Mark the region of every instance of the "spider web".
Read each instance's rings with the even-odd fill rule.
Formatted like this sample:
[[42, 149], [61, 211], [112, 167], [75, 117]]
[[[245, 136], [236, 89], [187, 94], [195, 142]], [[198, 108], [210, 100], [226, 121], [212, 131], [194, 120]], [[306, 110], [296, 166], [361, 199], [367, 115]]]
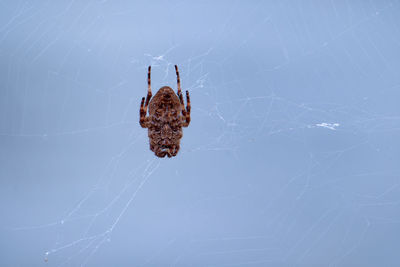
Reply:
[[[46, 263], [52, 266], [190, 266], [363, 265], [396, 265], [400, 260], [394, 248], [400, 245], [395, 237], [400, 231], [399, 133], [400, 129], [399, 88], [399, 1], [331, 1], [323, 4], [318, 1], [240, 2], [216, 2], [189, 3], [178, 1], [143, 3], [92, 1], [41, 2], [36, 4], [26, 1], [0, 1], [0, 34], [0, 109], [2, 234], [1, 247], [4, 255], [0, 261], [5, 266], [40, 266]], [[176, 88], [175, 63], [179, 66], [183, 90], [189, 90], [192, 102], [192, 123], [185, 131], [177, 158], [159, 159], [149, 150], [147, 132], [138, 125], [139, 104], [147, 89], [147, 66], [151, 65], [153, 94], [164, 84]]]

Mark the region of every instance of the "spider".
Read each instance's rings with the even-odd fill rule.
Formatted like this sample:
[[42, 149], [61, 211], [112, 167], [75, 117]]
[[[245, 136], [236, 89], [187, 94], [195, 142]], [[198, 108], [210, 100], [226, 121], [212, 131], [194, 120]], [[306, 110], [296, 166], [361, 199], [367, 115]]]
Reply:
[[[159, 89], [155, 96], [151, 99], [152, 95], [151, 88], [151, 66], [148, 67], [148, 90], [146, 99], [143, 97], [141, 101], [140, 112], [140, 125], [144, 128], [148, 128], [148, 134], [150, 145], [150, 149], [159, 157], [171, 157], [176, 156], [180, 148], [180, 140], [183, 136], [182, 127], [188, 127], [190, 123], [190, 111], [191, 109], [189, 93], [190, 92], [186, 91], [186, 98], [187, 106], [185, 107], [181, 90], [179, 72], [176, 64], [175, 67], [177, 78], [177, 95], [170, 87], [166, 86]], [[149, 116], [146, 116], [148, 106], [149, 108]]]

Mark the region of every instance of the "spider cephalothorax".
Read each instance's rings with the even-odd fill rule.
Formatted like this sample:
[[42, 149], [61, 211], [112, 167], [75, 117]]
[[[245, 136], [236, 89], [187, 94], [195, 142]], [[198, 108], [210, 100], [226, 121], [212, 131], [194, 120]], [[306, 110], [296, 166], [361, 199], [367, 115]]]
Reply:
[[[182, 127], [187, 127], [190, 122], [190, 98], [187, 90], [186, 93], [187, 106], [185, 107], [180, 86], [180, 81], [178, 67], [175, 65], [178, 89], [176, 95], [170, 87], [166, 86], [159, 89], [155, 96], [151, 99], [152, 95], [151, 90], [151, 80], [150, 76], [151, 70], [151, 65], [148, 69], [148, 93], [146, 99], [143, 97], [141, 102], [140, 113], [140, 125], [144, 128], [148, 128], [148, 134], [150, 142], [150, 149], [159, 157], [169, 157], [176, 156], [180, 147], [180, 140], [183, 136]], [[149, 107], [149, 116], [146, 117], [148, 105]]]

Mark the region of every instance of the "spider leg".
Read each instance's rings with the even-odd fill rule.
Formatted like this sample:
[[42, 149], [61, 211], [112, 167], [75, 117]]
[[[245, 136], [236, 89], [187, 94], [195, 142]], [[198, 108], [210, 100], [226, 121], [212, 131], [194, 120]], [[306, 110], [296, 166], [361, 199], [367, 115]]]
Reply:
[[151, 96], [152, 98], [151, 85], [151, 66], [149, 66], [148, 69], [148, 91], [146, 99], [145, 108], [146, 113], [147, 111], [147, 107], [149, 103]]
[[148, 105], [152, 96], [151, 87], [151, 66], [149, 66], [148, 69], [148, 92], [146, 98], [146, 102], [144, 96], [141, 101], [140, 114], [140, 124], [143, 128], [147, 128], [148, 126], [148, 117], [146, 117]]
[[145, 98], [143, 97], [141, 101], [140, 112], [140, 123], [141, 127], [146, 128], [146, 110], [145, 112], [144, 104]]
[[[190, 96], [188, 91], [186, 91], [186, 99], [187, 103], [186, 110], [189, 116], [190, 116], [191, 108]], [[189, 119], [190, 121], [190, 118]]]
[[180, 79], [178, 67], [176, 64], [175, 67], [177, 78], [177, 88], [178, 86], [177, 94], [179, 98], [181, 106], [182, 114], [184, 117], [182, 124], [183, 127], [187, 127], [189, 125], [190, 121], [190, 99], [188, 91], [186, 91], [186, 93], [187, 107], [185, 108], [183, 97], [181, 89]]
[[182, 123], [182, 127], [188, 127], [190, 123], [191, 119], [190, 114], [191, 110], [191, 106], [189, 93], [190, 92], [186, 91], [186, 101], [187, 103], [186, 110], [183, 103], [183, 98], [181, 93], [180, 97], [180, 101], [182, 106], [182, 114], [184, 117]]
[[177, 94], [178, 96], [182, 94], [181, 91], [180, 79], [179, 72], [177, 65], [175, 65], [175, 67], [177, 78], [177, 85], [178, 89]]
[[186, 116], [186, 111], [184, 103], [182, 94], [179, 94], [178, 96], [180, 101], [182, 114], [185, 118]]
[[145, 100], [144, 96], [141, 101], [140, 112], [140, 124], [142, 128], [148, 128], [150, 126], [149, 121], [149, 117], [146, 117], [146, 112], [147, 114], [146, 108], [144, 104]]

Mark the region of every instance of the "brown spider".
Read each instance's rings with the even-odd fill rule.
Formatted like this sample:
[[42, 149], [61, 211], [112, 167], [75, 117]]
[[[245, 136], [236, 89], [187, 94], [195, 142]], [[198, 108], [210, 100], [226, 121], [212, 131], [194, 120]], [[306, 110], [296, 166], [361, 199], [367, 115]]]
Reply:
[[[144, 128], [148, 128], [148, 135], [150, 143], [150, 149], [159, 157], [165, 157], [166, 155], [169, 157], [176, 156], [180, 147], [180, 140], [183, 136], [182, 127], [188, 127], [191, 119], [190, 114], [191, 107], [189, 93], [187, 90], [186, 95], [187, 106], [185, 107], [181, 90], [178, 67], [175, 64], [175, 68], [177, 77], [177, 95], [170, 87], [166, 86], [159, 89], [159, 90], [150, 102], [152, 96], [151, 87], [151, 66], [148, 67], [148, 91], [146, 99], [143, 97], [141, 101], [140, 114], [140, 125]], [[149, 116], [146, 117], [148, 105], [149, 107]]]

